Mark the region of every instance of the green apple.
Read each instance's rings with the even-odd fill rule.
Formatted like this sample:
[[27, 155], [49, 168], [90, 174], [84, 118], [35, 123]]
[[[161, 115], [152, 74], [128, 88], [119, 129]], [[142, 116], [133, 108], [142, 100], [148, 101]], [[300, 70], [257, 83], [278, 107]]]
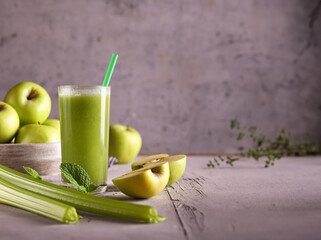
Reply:
[[169, 164], [170, 176], [167, 185], [168, 186], [174, 183], [181, 178], [185, 170], [186, 166], [186, 155], [177, 155], [169, 156], [166, 154], [160, 154], [156, 155], [152, 155], [138, 160], [132, 163], [131, 168], [132, 166], [132, 170], [135, 170], [143, 168], [148, 167], [156, 162], [168, 162]]
[[134, 198], [149, 198], [154, 196], [160, 193], [166, 186], [168, 182], [169, 176], [169, 167], [168, 162], [156, 162], [158, 163], [153, 163], [149, 165], [149, 167], [139, 169], [128, 173], [116, 178], [112, 179], [112, 181], [117, 188], [122, 192], [127, 195]]
[[8, 104], [3, 102], [0, 102], [0, 143], [10, 143], [14, 137], [19, 128], [19, 117], [15, 109]]
[[142, 144], [142, 139], [138, 131], [131, 127], [118, 124], [110, 125], [109, 140], [109, 156], [117, 158], [118, 162], [122, 164], [131, 162], [137, 156], [140, 151]]
[[59, 134], [59, 140], [60, 138], [60, 121], [56, 119], [48, 119], [41, 125], [51, 126], [57, 129], [57, 130]]
[[4, 101], [12, 106], [17, 112], [19, 116], [20, 120], [20, 127], [27, 124], [38, 123], [43, 123], [48, 117], [50, 113], [51, 109], [51, 100], [49, 95], [46, 90], [39, 85], [35, 83], [31, 82], [21, 82], [16, 85], [9, 90], [6, 96]]
[[19, 129], [15, 139], [15, 143], [43, 143], [60, 142], [59, 134], [56, 128], [49, 126], [42, 125], [38, 124], [27, 124]]

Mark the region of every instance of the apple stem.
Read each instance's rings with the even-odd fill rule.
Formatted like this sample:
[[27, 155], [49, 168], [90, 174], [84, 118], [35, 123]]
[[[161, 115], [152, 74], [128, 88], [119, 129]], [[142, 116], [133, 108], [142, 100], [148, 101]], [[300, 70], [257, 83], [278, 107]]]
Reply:
[[37, 97], [38, 95], [38, 91], [34, 89], [32, 89], [27, 97], [27, 100], [31, 100]]
[[5, 105], [3, 104], [4, 105], [0, 105], [0, 111], [3, 111], [5, 109]]

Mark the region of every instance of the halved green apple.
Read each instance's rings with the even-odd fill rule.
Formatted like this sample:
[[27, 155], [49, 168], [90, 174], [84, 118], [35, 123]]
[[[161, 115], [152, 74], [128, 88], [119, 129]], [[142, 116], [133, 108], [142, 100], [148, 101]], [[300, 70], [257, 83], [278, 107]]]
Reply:
[[152, 163], [147, 167], [142, 168], [125, 174], [119, 177], [112, 179], [112, 181], [117, 188], [122, 192], [127, 195], [136, 198], [149, 198], [154, 196], [160, 193], [166, 186], [168, 182], [169, 178], [169, 166], [168, 162], [155, 162], [157, 163]]
[[140, 169], [148, 167], [152, 164], [159, 162], [168, 162], [169, 164], [170, 176], [167, 185], [168, 186], [174, 183], [181, 178], [185, 170], [186, 166], [186, 155], [182, 155], [182, 154], [178, 155], [168, 156], [168, 154], [156, 154], [158, 155], [153, 155], [145, 157], [136, 161], [132, 163], [131, 168], [132, 166], [132, 170]]

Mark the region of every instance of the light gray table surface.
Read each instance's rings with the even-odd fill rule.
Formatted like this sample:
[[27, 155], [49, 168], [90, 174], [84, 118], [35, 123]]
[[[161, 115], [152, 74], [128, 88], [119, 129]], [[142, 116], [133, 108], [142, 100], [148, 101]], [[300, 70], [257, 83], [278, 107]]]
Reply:
[[[183, 178], [153, 198], [145, 200], [132, 200], [121, 193], [111, 184], [111, 179], [131, 170], [129, 165], [114, 165], [108, 172], [108, 190], [103, 196], [149, 205], [156, 207], [160, 215], [166, 216], [169, 220], [156, 224], [142, 224], [82, 213], [83, 218], [75, 225], [65, 225], [19, 209], [0, 204], [0, 240], [14, 240], [19, 239], [32, 240], [43, 239], [47, 240], [56, 239], [151, 239], [155, 240], [160, 239], [258, 239], [321, 239], [321, 157], [288, 157], [277, 161], [275, 166], [265, 169], [263, 160], [257, 162], [251, 159], [243, 159], [236, 163], [234, 167], [225, 166], [213, 169], [207, 168], [206, 163], [214, 157], [206, 156], [188, 156], [187, 167]], [[54, 182], [59, 179], [58, 175], [44, 177], [46, 179]]]

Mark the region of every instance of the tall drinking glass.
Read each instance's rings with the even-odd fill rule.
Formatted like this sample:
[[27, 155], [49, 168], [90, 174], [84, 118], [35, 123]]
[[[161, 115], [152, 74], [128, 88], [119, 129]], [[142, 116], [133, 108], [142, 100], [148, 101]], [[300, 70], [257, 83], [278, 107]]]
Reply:
[[110, 87], [96, 86], [58, 86], [59, 102], [59, 110], [61, 129], [61, 141], [62, 163], [75, 163], [83, 167], [89, 175], [94, 183], [100, 185], [105, 184], [107, 179], [108, 157], [109, 125], [110, 101]]

